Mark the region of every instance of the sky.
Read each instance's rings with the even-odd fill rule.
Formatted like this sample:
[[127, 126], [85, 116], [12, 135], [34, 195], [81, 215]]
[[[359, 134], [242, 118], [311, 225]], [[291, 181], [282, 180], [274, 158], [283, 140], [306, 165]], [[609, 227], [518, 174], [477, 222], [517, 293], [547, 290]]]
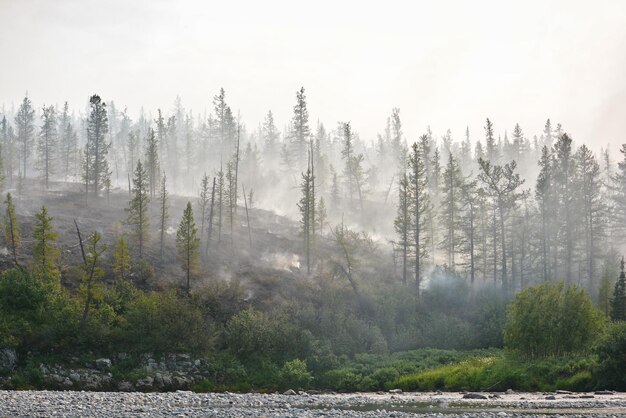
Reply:
[[450, 128], [455, 139], [461, 140], [468, 125], [473, 139], [482, 138], [485, 118], [489, 117], [501, 135], [519, 122], [527, 135], [539, 134], [547, 117], [560, 124], [578, 140], [598, 148], [611, 142], [613, 149], [626, 140], [626, 1], [393, 1], [303, 1], [101, 0], [0, 0], [0, 104], [17, 106], [26, 91], [36, 105], [70, 102], [71, 108], [84, 109], [88, 96], [95, 93], [136, 115], [140, 109], [172, 111], [176, 95], [180, 95], [184, 107], [199, 115], [211, 111], [211, 99], [222, 86], [232, 109], [241, 116], [248, 127], [254, 129], [271, 108], [280, 127], [287, 125], [291, 116], [296, 92], [302, 85], [306, 90], [311, 121], [320, 121], [332, 129], [338, 121], [349, 121], [363, 139], [374, 139], [394, 107], [399, 107], [406, 138], [412, 142], [429, 127], [441, 136]]

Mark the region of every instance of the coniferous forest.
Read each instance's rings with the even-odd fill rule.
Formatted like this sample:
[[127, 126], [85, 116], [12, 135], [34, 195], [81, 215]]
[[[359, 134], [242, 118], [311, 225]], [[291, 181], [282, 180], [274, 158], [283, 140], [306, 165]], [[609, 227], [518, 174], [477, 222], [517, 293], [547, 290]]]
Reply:
[[[290, 120], [275, 120], [271, 109], [258, 125], [234, 113], [224, 88], [208, 99], [211, 111], [203, 115], [186, 108], [181, 98], [132, 116], [125, 107], [94, 93], [86, 103], [52, 105], [32, 102], [28, 96], [0, 113], [0, 155], [3, 201], [0, 301], [0, 345], [4, 358], [0, 385], [13, 388], [68, 388], [162, 390], [189, 388], [200, 391], [299, 388], [371, 391], [394, 388], [415, 389], [483, 390], [487, 388], [537, 390], [560, 389], [626, 388], [623, 371], [626, 346], [626, 279], [622, 257], [626, 226], [626, 144], [617, 152], [584, 144], [556, 121], [543, 118], [538, 131], [485, 118], [484, 126], [468, 126], [464, 132], [405, 132], [399, 107], [380, 117], [380, 132], [376, 138], [363, 138], [351, 121], [322, 121], [312, 118], [304, 87], [294, 93]], [[50, 364], [65, 368], [91, 362], [110, 371], [100, 380], [67, 380], [48, 370]], [[159, 358], [195, 359], [193, 369], [177, 380], [151, 377]]]

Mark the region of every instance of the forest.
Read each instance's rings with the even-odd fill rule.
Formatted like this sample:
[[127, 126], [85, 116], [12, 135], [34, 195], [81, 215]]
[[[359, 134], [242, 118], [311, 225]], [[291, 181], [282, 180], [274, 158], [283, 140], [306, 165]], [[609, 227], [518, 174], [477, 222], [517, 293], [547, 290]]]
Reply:
[[131, 116], [127, 110], [94, 94], [83, 106], [33, 104], [27, 95], [14, 107], [0, 111], [0, 166], [4, 205], [0, 290], [0, 348], [14, 354], [15, 364], [0, 370], [0, 386], [15, 388], [63, 387], [45, 377], [41, 364], [71, 365], [104, 357], [113, 358], [112, 381], [97, 389], [110, 389], [123, 380], [138, 384], [149, 372], [140, 360], [147, 355], [189, 354], [203, 359], [204, 371], [177, 385], [169, 383], [145, 389], [264, 390], [307, 388], [348, 391], [402, 388], [406, 390], [563, 389], [626, 388], [626, 377], [614, 371], [623, 368], [626, 349], [626, 280], [622, 256], [626, 221], [626, 143], [617, 154], [580, 142], [561, 125], [546, 119], [540, 132], [528, 133], [520, 126], [500, 127], [490, 119], [461, 133], [404, 132], [399, 108], [381, 116], [381, 129], [376, 138], [362, 138], [349, 120], [326, 125], [310, 118], [305, 88], [295, 91], [292, 119], [276, 122], [271, 109], [258, 125], [248, 125], [230, 106], [223, 88], [210, 99], [210, 112], [195, 114], [177, 97], [173, 104]]

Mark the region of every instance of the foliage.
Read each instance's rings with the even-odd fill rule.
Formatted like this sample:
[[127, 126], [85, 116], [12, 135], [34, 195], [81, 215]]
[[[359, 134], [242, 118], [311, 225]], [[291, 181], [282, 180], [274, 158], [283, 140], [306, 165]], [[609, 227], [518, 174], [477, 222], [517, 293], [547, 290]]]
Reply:
[[517, 294], [508, 311], [505, 329], [505, 347], [516, 351], [521, 354], [532, 358], [566, 354], [587, 349], [589, 345], [600, 332], [603, 320], [601, 315], [593, 306], [587, 292], [575, 286], [567, 286], [562, 282], [550, 282], [525, 289]]
[[598, 386], [602, 388], [609, 388], [622, 391], [626, 390], [626, 375], [623, 370], [626, 370], [626, 322], [621, 321], [609, 326], [607, 332], [599, 341], [595, 350], [598, 357], [598, 366], [594, 373], [598, 382]]

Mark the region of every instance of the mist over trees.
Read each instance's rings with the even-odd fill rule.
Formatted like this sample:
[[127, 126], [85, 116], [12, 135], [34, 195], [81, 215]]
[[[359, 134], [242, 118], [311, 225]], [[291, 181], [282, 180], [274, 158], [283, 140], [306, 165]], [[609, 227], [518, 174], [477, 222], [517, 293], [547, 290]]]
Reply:
[[3, 111], [0, 127], [4, 188], [20, 188], [14, 179], [37, 178], [45, 189], [58, 187], [60, 181], [82, 182], [85, 195], [96, 198], [116, 188], [130, 192], [127, 226], [133, 249], [141, 259], [150, 236], [147, 210], [160, 202], [159, 243], [160, 257], [167, 214], [165, 173], [169, 189], [180, 195], [199, 196], [195, 205], [202, 248], [209, 249], [214, 241], [223, 246], [225, 234], [231, 245], [240, 205], [242, 183], [249, 192], [245, 205], [278, 211], [301, 221], [302, 248], [298, 251], [309, 274], [315, 274], [322, 261], [316, 250], [317, 239], [332, 239], [331, 230], [340, 223], [372, 235], [394, 261], [394, 279], [413, 286], [416, 296], [423, 289], [431, 271], [438, 265], [472, 283], [492, 283], [508, 294], [542, 281], [561, 280], [584, 287], [597, 296], [602, 272], [614, 264], [626, 223], [626, 147], [615, 156], [607, 149], [596, 155], [587, 144], [576, 143], [564, 128], [548, 119], [539, 135], [529, 136], [520, 125], [501, 127], [487, 117], [484, 126], [469, 128], [457, 137], [449, 130], [439, 137], [428, 128], [421, 134], [403, 132], [400, 109], [392, 108], [377, 138], [362, 139], [348, 120], [336, 123], [331, 130], [318, 120], [312, 128], [304, 87], [295, 93], [292, 118], [280, 129], [271, 109], [256, 128], [249, 128], [241, 117], [234, 115], [225, 90], [221, 88], [210, 101], [213, 110], [207, 115], [194, 114], [178, 97], [170, 108], [159, 108], [154, 117], [142, 111], [134, 121], [126, 110], [93, 94], [89, 99], [87, 113], [75, 113], [66, 101], [58, 110], [53, 104], [36, 108], [26, 96], [15, 111]]

